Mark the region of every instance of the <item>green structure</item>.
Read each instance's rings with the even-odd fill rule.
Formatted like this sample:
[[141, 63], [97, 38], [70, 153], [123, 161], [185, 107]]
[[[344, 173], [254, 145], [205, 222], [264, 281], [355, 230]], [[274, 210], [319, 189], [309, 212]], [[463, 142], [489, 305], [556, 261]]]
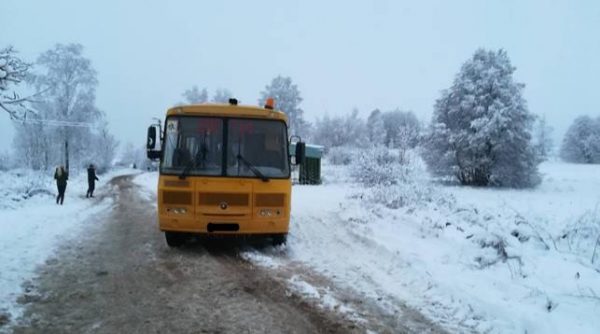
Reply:
[[[323, 153], [323, 146], [306, 144], [305, 155], [305, 161], [299, 165], [298, 180], [299, 184], [321, 184], [321, 160]], [[290, 152], [295, 152], [295, 142], [290, 145]]]

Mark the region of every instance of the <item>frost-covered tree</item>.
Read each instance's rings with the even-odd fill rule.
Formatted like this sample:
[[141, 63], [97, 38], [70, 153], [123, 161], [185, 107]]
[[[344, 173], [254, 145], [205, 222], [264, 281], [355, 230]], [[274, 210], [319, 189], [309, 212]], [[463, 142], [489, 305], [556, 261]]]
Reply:
[[560, 151], [560, 155], [562, 159], [568, 162], [579, 163], [590, 163], [595, 164], [600, 163], [600, 118], [594, 119], [588, 116], [581, 116], [576, 118], [565, 134]]
[[414, 113], [410, 111], [393, 110], [382, 114], [385, 132], [385, 146], [397, 148], [413, 148], [417, 145], [421, 129], [421, 125]]
[[369, 140], [373, 145], [377, 146], [385, 144], [386, 136], [386, 132], [385, 128], [384, 121], [381, 111], [378, 109], [374, 109], [370, 114], [367, 120], [367, 124], [366, 125], [368, 133]]
[[531, 133], [534, 117], [528, 110], [522, 92], [524, 85], [513, 81], [514, 68], [505, 50], [491, 51], [480, 49], [475, 52], [472, 58], [463, 64], [450, 89], [443, 91], [441, 96], [435, 103], [433, 116], [424, 144], [423, 157], [432, 173], [441, 176], [454, 176], [464, 185], [489, 186], [528, 187], [539, 184], [540, 178], [537, 168], [539, 161], [532, 142]]
[[0, 108], [9, 114], [12, 119], [23, 119], [28, 109], [28, 103], [31, 99], [31, 96], [27, 97], [23, 97], [14, 89], [26, 79], [28, 72], [30, 68], [30, 64], [23, 61], [17, 56], [17, 52], [11, 45], [0, 50]]
[[212, 102], [219, 103], [228, 103], [229, 99], [233, 97], [233, 93], [227, 89], [222, 88], [218, 88], [215, 92], [212, 99]]
[[186, 90], [182, 95], [184, 98], [186, 103], [189, 104], [197, 104], [206, 103], [208, 100], [208, 92], [206, 88], [204, 88], [201, 90], [197, 87], [199, 86], [194, 85], [191, 89]]
[[153, 166], [152, 161], [147, 158], [146, 154], [146, 150], [145, 146], [137, 146], [129, 142], [124, 148], [123, 152], [122, 152], [120, 161], [124, 164], [129, 167], [134, 167], [140, 169], [147, 169]]
[[265, 105], [266, 99], [270, 97], [275, 99], [275, 109], [280, 110], [285, 113], [286, 113], [289, 119], [289, 130], [290, 135], [308, 136], [309, 124], [303, 119], [303, 111], [299, 106], [303, 99], [300, 95], [300, 92], [297, 85], [293, 84], [290, 77], [278, 76], [272, 80], [270, 84], [265, 87], [265, 90], [260, 93], [259, 105]]
[[111, 134], [108, 128], [108, 123], [103, 119], [93, 133], [93, 139], [92, 143], [96, 148], [96, 150], [92, 151], [93, 155], [87, 157], [87, 163], [94, 163], [98, 172], [102, 173], [106, 171], [111, 167], [115, 157], [118, 145], [119, 144], [115, 137]]
[[13, 166], [13, 162], [11, 158], [11, 155], [7, 152], [0, 152], [0, 171], [5, 171], [11, 169]]
[[[13, 147], [15, 154], [15, 160], [19, 165], [28, 167], [35, 170], [46, 170], [61, 163], [58, 159], [60, 158], [57, 153], [53, 151], [53, 147], [57, 147], [53, 143], [53, 137], [48, 126], [39, 122], [20, 122], [14, 123], [15, 129], [15, 134], [13, 142]], [[39, 119], [38, 115], [33, 114], [27, 116], [28, 120], [35, 119]], [[58, 153], [63, 152], [59, 148]]]
[[311, 140], [320, 145], [324, 146], [326, 150], [335, 147], [345, 146], [354, 147], [366, 147], [369, 141], [365, 123], [358, 115], [358, 110], [354, 109], [350, 114], [331, 118], [327, 115], [322, 118], [316, 120]]
[[[91, 64], [90, 60], [83, 56], [83, 47], [79, 44], [58, 45], [40, 55], [37, 61], [37, 72], [31, 77], [31, 81], [38, 91], [42, 91], [34, 105], [38, 114], [27, 122], [32, 121], [44, 136], [44, 145], [34, 150], [45, 152], [40, 157], [48, 155], [47, 162], [53, 165], [63, 163], [68, 167], [70, 161], [79, 167], [83, 167], [89, 156], [94, 156], [97, 148], [94, 144], [94, 135], [90, 129], [94, 127], [96, 122], [102, 120], [103, 114], [95, 105], [95, 96], [97, 84], [96, 73]], [[20, 141], [35, 141], [38, 139], [25, 137], [39, 134], [31, 134], [27, 128], [35, 126], [29, 123], [15, 140]], [[67, 156], [63, 161], [63, 154]]]
[[547, 124], [547, 121], [545, 115], [541, 116], [542, 117], [537, 117], [534, 126], [534, 132], [533, 137], [534, 145], [539, 159], [543, 160], [541, 161], [547, 160], [553, 149], [553, 143], [552, 136], [553, 128]]

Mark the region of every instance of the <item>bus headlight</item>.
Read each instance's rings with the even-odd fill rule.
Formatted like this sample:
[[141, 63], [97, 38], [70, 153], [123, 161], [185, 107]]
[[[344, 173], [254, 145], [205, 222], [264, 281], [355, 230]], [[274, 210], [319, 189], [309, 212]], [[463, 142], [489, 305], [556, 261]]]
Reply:
[[177, 214], [185, 214], [187, 213], [187, 209], [185, 208], [169, 208], [168, 207], [167, 212]]

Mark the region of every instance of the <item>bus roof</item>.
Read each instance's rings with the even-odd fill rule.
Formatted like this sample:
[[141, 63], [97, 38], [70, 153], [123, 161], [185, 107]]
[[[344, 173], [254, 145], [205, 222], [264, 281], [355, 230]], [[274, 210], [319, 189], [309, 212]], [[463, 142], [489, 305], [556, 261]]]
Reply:
[[194, 105], [183, 105], [170, 108], [167, 112], [167, 116], [182, 115], [212, 116], [252, 118], [284, 120], [287, 124], [288, 119], [286, 114], [280, 111], [258, 107], [259, 106], [220, 104], [198, 104]]

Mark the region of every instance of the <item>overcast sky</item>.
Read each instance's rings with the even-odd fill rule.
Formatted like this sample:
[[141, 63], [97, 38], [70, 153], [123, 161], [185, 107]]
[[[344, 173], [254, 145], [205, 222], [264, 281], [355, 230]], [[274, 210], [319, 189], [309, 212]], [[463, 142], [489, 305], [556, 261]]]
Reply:
[[[0, 47], [12, 44], [25, 60], [33, 62], [40, 53], [59, 43], [81, 43], [98, 74], [97, 106], [106, 113], [112, 130], [122, 143], [144, 144], [146, 127], [154, 117], [164, 117], [165, 109], [182, 100], [181, 93], [193, 85], [208, 88], [211, 94], [218, 88], [228, 88], [244, 104], [256, 104], [260, 91], [277, 75], [291, 76], [301, 91], [306, 118], [310, 121], [323, 114], [338, 115], [357, 107], [365, 118], [372, 109], [390, 110], [396, 108], [413, 111], [423, 120], [429, 122], [434, 102], [441, 89], [449, 87], [460, 66], [478, 47], [506, 49], [516, 69], [515, 79], [526, 84], [524, 94], [533, 113], [546, 116], [560, 138], [574, 117], [583, 114], [600, 116], [599, 80], [600, 76], [600, 1], [475, 1], [280, 1], [62, 1], [2, 0], [0, 7]], [[12, 126], [7, 114], [0, 114], [1, 150], [7, 149], [12, 141]]]

